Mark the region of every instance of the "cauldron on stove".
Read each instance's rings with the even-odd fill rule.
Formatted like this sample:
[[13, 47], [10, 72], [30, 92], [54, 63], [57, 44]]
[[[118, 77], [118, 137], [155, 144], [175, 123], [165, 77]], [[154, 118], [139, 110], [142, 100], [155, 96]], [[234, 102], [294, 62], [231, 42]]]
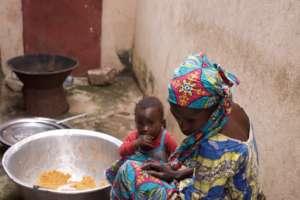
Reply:
[[24, 84], [23, 89], [23, 95], [26, 111], [33, 116], [52, 117], [65, 113], [68, 110], [69, 106], [66, 99], [65, 92], [63, 88], [63, 83], [66, 78], [71, 72], [78, 64], [78, 61], [76, 59], [58, 55], [38, 54], [34, 54], [30, 55], [27, 55], [15, 57], [11, 59], [7, 62], [10, 67], [16, 74], [20, 80]]

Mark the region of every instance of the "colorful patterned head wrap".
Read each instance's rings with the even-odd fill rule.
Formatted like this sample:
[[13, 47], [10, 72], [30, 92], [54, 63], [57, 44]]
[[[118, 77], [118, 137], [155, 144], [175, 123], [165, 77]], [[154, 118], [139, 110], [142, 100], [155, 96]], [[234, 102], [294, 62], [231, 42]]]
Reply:
[[200, 109], [206, 109], [211, 107], [217, 105], [217, 109], [213, 113], [207, 122], [203, 127], [199, 127], [199, 131], [185, 138], [182, 143], [171, 157], [171, 164], [173, 161], [173, 166], [179, 167], [181, 162], [187, 159], [190, 155], [197, 147], [199, 142], [204, 140], [216, 134], [221, 130], [228, 120], [227, 117], [231, 111], [232, 95], [230, 89], [233, 85], [239, 85], [239, 80], [234, 75], [225, 71], [219, 64], [213, 64], [208, 60], [207, 56], [202, 53], [194, 53], [188, 56], [180, 66], [175, 70], [174, 75], [168, 86], [169, 96], [169, 102], [176, 105], [189, 108]]

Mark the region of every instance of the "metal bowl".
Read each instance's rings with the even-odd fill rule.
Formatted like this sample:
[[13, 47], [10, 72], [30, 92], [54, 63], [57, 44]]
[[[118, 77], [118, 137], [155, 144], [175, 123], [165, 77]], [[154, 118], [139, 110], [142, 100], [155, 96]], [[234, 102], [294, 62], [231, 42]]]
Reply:
[[105, 179], [104, 170], [110, 166], [115, 160], [119, 158], [118, 148], [121, 144], [121, 141], [109, 135], [97, 132], [77, 129], [61, 129], [57, 130], [48, 131], [31, 136], [17, 143], [8, 149], [4, 155], [2, 161], [3, 167], [8, 176], [18, 185], [25, 200], [80, 200], [89, 199], [87, 200], [109, 199], [110, 186], [98, 187], [94, 189], [79, 191], [59, 191], [34, 187], [38, 176], [43, 172], [49, 170], [60, 170], [80, 177], [85, 176], [90, 176], [94, 177], [97, 183]]
[[6, 146], [8, 147], [11, 146], [21, 140], [32, 135], [42, 132], [59, 129], [67, 129], [72, 128], [66, 124], [62, 123], [57, 123], [57, 120], [56, 120], [49, 118], [34, 117], [32, 118], [21, 118], [12, 120], [0, 125], [0, 142]]

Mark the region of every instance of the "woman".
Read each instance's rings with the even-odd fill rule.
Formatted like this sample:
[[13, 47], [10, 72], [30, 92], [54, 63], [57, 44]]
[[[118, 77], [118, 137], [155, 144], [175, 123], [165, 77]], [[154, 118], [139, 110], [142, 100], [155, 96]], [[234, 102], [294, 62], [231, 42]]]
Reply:
[[232, 100], [230, 88], [240, 82], [236, 77], [222, 69], [220, 65], [212, 64], [204, 54], [196, 53], [187, 57], [181, 65], [177, 68], [169, 85], [169, 96], [170, 110], [177, 122], [181, 130], [186, 137], [170, 158], [168, 164], [150, 163], [143, 164], [132, 161], [126, 162], [120, 169], [112, 186], [112, 199], [260, 199], [260, 190], [258, 182], [258, 162], [255, 141], [249, 119], [244, 110]]

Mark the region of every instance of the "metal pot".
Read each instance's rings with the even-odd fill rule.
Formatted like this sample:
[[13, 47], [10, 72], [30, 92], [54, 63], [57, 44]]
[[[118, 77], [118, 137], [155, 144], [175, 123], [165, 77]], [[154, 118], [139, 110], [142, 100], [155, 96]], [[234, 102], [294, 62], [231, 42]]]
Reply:
[[76, 129], [62, 129], [58, 130], [49, 131], [28, 137], [9, 148], [4, 155], [2, 161], [4, 169], [7, 174], [21, 189], [22, 195], [25, 200], [83, 200], [85, 199], [90, 200], [109, 199], [110, 185], [82, 191], [58, 191], [47, 189], [34, 187], [37, 177], [43, 172], [49, 170], [60, 170], [80, 176], [93, 176], [98, 183], [105, 178], [104, 170], [110, 166], [115, 160], [119, 158], [118, 149], [121, 144], [121, 141], [111, 136], [102, 133], [91, 131]]
[[66, 96], [66, 93], [63, 87], [63, 83], [66, 78], [71, 72], [74, 69], [78, 66], [78, 61], [74, 58], [59, 55], [41, 54], [28, 54], [26, 55], [18, 56], [10, 59], [6, 62], [13, 72], [15, 72], [20, 81], [24, 84], [23, 90], [23, 96], [26, 110], [30, 115], [35, 116], [51, 117], [58, 116], [66, 112], [69, 107]]

